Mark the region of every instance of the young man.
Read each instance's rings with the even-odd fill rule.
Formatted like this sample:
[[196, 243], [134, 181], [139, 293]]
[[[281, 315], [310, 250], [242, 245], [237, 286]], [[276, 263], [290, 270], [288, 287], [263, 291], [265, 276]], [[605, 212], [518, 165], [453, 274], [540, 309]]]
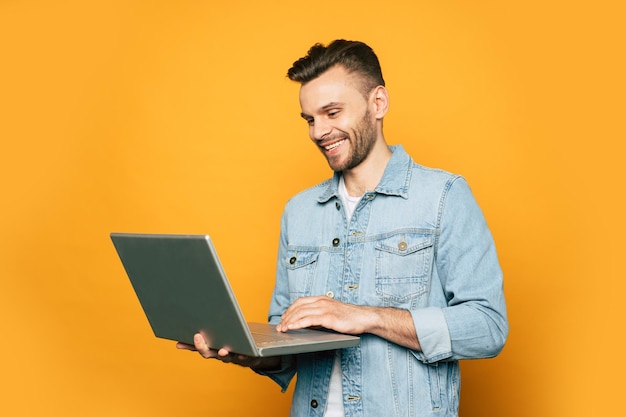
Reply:
[[332, 178], [291, 198], [282, 217], [276, 282], [268, 319], [281, 331], [316, 326], [361, 336], [361, 345], [335, 352], [323, 352], [278, 358], [255, 359], [209, 349], [200, 335], [196, 335], [195, 346], [178, 346], [196, 350], [205, 356], [252, 367], [256, 372], [269, 376], [285, 389], [297, 372], [291, 416], [457, 416], [459, 400], [459, 359], [493, 357], [502, 350], [508, 331], [502, 276], [491, 234], [464, 178], [416, 164], [401, 146], [388, 146], [383, 134], [383, 119], [388, 109], [389, 99], [377, 57], [370, 47], [360, 42], [337, 40], [326, 46], [317, 44], [287, 72], [290, 79], [300, 83], [301, 115], [308, 125], [310, 137], [335, 173]]

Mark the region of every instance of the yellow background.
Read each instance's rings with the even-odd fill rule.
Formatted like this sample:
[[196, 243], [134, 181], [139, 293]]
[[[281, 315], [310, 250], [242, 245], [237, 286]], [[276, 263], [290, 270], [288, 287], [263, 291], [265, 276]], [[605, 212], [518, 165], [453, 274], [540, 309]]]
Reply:
[[623, 193], [624, 89], [624, 12], [617, 1], [324, 1], [299, 3], [291, 1], [56, 1], [0, 0], [0, 416], [149, 416], [194, 415], [285, 416], [291, 399], [271, 382], [243, 369], [202, 360], [194, 353], [176, 351], [173, 343], [154, 338], [108, 238], [110, 231], [211, 233], [248, 320], [264, 320], [272, 287], [280, 216], [283, 205], [292, 194], [329, 176], [328, 166], [308, 140], [305, 123], [299, 118], [298, 87], [285, 78], [287, 68], [315, 42], [341, 38], [365, 40], [379, 54], [392, 101], [384, 129], [389, 143], [402, 143], [418, 162], [466, 175], [494, 233], [505, 273], [511, 332], [508, 344], [498, 359], [463, 362], [462, 417], [601, 416], [620, 413], [623, 387], [624, 274], [622, 268], [625, 231]]

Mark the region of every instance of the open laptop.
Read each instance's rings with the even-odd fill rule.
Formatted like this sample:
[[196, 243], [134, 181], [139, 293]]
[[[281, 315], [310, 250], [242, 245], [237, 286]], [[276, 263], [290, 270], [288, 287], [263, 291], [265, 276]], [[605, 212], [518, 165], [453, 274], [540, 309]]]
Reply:
[[232, 352], [252, 356], [274, 356], [344, 348], [357, 345], [360, 341], [359, 337], [321, 330], [303, 329], [281, 333], [275, 331], [275, 326], [265, 323], [246, 323], [209, 235], [175, 235], [153, 234], [111, 233], [111, 238], [156, 337], [192, 344], [194, 333], [202, 333], [212, 349], [225, 348]]

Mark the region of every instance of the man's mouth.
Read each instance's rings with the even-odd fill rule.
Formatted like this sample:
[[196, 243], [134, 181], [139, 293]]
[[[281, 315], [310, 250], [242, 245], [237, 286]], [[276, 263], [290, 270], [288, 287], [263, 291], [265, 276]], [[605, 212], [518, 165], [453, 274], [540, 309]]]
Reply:
[[346, 139], [343, 139], [336, 142], [323, 146], [323, 147], [326, 151], [330, 151], [336, 148], [342, 144], [345, 140]]

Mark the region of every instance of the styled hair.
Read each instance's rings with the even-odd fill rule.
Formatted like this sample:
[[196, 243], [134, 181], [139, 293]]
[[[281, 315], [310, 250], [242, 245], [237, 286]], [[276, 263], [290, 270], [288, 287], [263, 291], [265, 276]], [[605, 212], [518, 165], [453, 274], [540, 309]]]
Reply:
[[310, 48], [307, 55], [295, 61], [287, 73], [288, 79], [304, 84], [318, 77], [335, 65], [341, 65], [350, 73], [358, 73], [361, 77], [364, 96], [368, 94], [372, 89], [380, 85], [385, 85], [379, 61], [372, 48], [362, 42], [339, 39], [332, 42], [327, 46], [317, 43]]

